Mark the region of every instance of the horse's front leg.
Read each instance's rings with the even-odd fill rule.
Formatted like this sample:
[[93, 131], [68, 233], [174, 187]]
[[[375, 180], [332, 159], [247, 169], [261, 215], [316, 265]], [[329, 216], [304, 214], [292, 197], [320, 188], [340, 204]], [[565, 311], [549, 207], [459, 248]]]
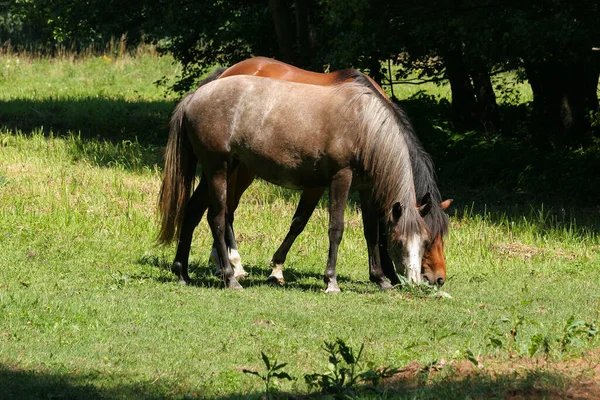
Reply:
[[266, 280], [283, 286], [284, 280], [282, 268], [288, 253], [296, 238], [304, 229], [326, 188], [317, 188], [315, 189], [308, 189], [303, 191], [297, 208], [292, 220], [289, 231], [284, 240], [273, 256], [272, 261], [273, 270], [271, 274]]
[[208, 188], [205, 179], [201, 179], [196, 189], [191, 197], [188, 201], [185, 212], [184, 219], [179, 236], [178, 244], [175, 258], [171, 267], [172, 272], [179, 276], [179, 283], [188, 285], [191, 281], [188, 274], [188, 266], [190, 251], [194, 229], [199, 223], [208, 206]]
[[344, 213], [352, 180], [352, 171], [349, 167], [337, 172], [334, 176], [330, 186], [329, 211], [330, 215], [329, 230], [329, 239], [330, 243], [327, 266], [325, 271], [324, 280], [327, 286], [325, 293], [334, 293], [341, 292], [337, 283], [336, 266], [338, 249], [343, 235], [344, 227]]
[[367, 244], [369, 268], [369, 276], [370, 280], [379, 286], [383, 290], [387, 290], [393, 287], [386, 278], [385, 274], [382, 268], [382, 263], [380, 251], [381, 232], [379, 228], [378, 210], [373, 199], [373, 193], [371, 189], [360, 190], [360, 197], [364, 234]]
[[211, 164], [204, 165], [205, 170], [204, 173], [207, 178], [208, 184], [210, 203], [208, 211], [208, 220], [216, 247], [220, 265], [222, 266], [221, 273], [225, 287], [232, 289], [242, 289], [242, 287], [236, 279], [229, 260], [227, 247], [225, 238], [226, 224], [226, 206], [227, 184], [227, 162], [224, 161], [215, 163], [217, 167], [213, 169]]
[[[386, 223], [382, 212], [379, 212], [378, 220], [379, 230], [379, 241], [378, 245], [381, 265], [384, 275], [389, 279], [392, 285], [396, 285], [400, 284], [400, 279], [397, 273], [393, 262], [389, 254], [387, 246], [388, 246], [388, 241], [386, 229]], [[404, 268], [401, 265], [400, 268]]]

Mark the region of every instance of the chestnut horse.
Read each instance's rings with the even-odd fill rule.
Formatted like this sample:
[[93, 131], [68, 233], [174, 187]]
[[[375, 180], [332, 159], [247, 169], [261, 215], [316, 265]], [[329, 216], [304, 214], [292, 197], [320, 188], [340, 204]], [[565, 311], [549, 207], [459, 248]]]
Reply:
[[[240, 163], [256, 175], [274, 184], [293, 189], [330, 187], [329, 255], [324, 277], [327, 293], [339, 292], [336, 274], [337, 253], [344, 229], [344, 212], [350, 188], [358, 190], [366, 210], [383, 210], [389, 255], [396, 265], [407, 267], [410, 276], [418, 282], [421, 272], [421, 261], [430, 236], [429, 229], [422, 218], [431, 210], [430, 194], [425, 195], [421, 206], [417, 206], [412, 166], [404, 127], [391, 104], [370, 88], [357, 83], [347, 83], [334, 86], [318, 86], [250, 76], [235, 76], [212, 81], [186, 96], [178, 105], [173, 113], [159, 203], [162, 219], [160, 239], [165, 242], [172, 240], [181, 229], [198, 160], [202, 166], [202, 178], [197, 190], [202, 198], [208, 197], [208, 219], [216, 246], [225, 286], [232, 289], [241, 289], [230, 263], [226, 236], [227, 188], [230, 172]], [[378, 219], [364, 219], [367, 242], [378, 244]], [[386, 285], [382, 270], [374, 271], [381, 279], [380, 286]]]
[[[439, 286], [443, 285], [446, 275], [446, 267], [443, 248], [443, 236], [447, 231], [447, 216], [442, 212], [450, 205], [451, 200], [441, 201], [441, 196], [437, 186], [433, 164], [430, 158], [423, 150], [406, 116], [400, 108], [394, 107], [400, 118], [405, 122], [409, 143], [413, 144], [409, 149], [415, 175], [415, 188], [418, 200], [426, 194], [430, 193], [434, 203], [432, 210], [425, 218], [432, 235], [431, 244], [425, 251], [422, 262], [424, 278], [430, 283]], [[353, 81], [361, 82], [377, 91], [385, 99], [391, 102], [380, 87], [369, 77], [355, 70], [346, 70], [329, 73], [319, 73], [304, 70], [273, 59], [262, 57], [255, 57], [241, 62], [229, 68], [218, 70], [203, 82], [203, 85], [215, 79], [238, 75], [251, 75], [269, 77], [282, 80], [328, 86]], [[297, 236], [301, 233], [326, 188], [304, 189], [288, 235], [273, 257], [273, 272], [269, 278], [283, 284], [282, 267], [288, 252]], [[232, 174], [229, 181], [227, 202], [228, 210], [228, 231], [229, 258], [233, 264], [236, 277], [242, 277], [248, 274], [244, 270], [237, 250], [232, 226], [234, 214], [242, 195], [254, 179], [254, 174], [241, 164]], [[179, 241], [176, 256], [172, 266], [173, 271], [183, 283], [189, 282], [187, 267], [193, 231], [204, 211], [200, 206], [198, 196], [192, 196]], [[400, 282], [385, 248], [386, 241], [382, 240], [378, 249], [369, 245], [369, 255], [370, 271], [375, 267], [371, 263], [381, 263], [385, 276], [394, 284]], [[210, 260], [217, 264], [217, 273], [219, 269], [216, 248], [213, 247]], [[363, 218], [374, 219], [373, 212], [363, 208]], [[381, 230], [380, 235], [385, 236], [385, 231]], [[371, 276], [372, 280], [379, 278]]]

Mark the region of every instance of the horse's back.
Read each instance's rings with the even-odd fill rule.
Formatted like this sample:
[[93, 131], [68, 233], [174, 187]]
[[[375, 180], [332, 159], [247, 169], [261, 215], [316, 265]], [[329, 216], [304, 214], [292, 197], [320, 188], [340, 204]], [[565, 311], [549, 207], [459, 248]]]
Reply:
[[326, 186], [331, 174], [340, 168], [348, 166], [355, 158], [355, 137], [357, 113], [347, 103], [356, 90], [351, 86], [347, 88], [336, 88], [302, 84], [250, 76], [234, 76], [217, 80], [199, 89], [188, 103], [185, 119], [191, 141], [197, 153], [218, 153], [227, 154], [252, 167], [255, 172], [264, 179], [289, 187]]
[[359, 76], [370, 82], [376, 90], [386, 97], [382, 89], [369, 77], [356, 70], [343, 70], [326, 73], [310, 71], [270, 58], [260, 56], [244, 60], [226, 69], [221, 75], [221, 78], [239, 75], [249, 75], [272, 78], [292, 82], [311, 84], [323, 86], [330, 86], [355, 81]]

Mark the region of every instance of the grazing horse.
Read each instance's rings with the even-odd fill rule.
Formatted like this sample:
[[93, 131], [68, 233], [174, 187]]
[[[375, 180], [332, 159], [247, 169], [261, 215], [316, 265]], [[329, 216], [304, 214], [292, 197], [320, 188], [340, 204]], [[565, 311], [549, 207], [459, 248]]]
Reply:
[[[435, 171], [430, 157], [422, 148], [407, 117], [399, 107], [393, 105], [394, 111], [398, 116], [398, 120], [403, 123], [415, 178], [415, 188], [418, 200], [430, 192], [433, 204], [430, 213], [424, 218], [431, 231], [431, 244], [425, 250], [422, 262], [423, 278], [431, 284], [439, 286], [444, 284], [446, 276], [446, 267], [443, 248], [443, 236], [447, 232], [448, 218], [443, 211], [450, 205], [452, 200], [441, 201], [441, 197], [436, 181]], [[372, 79], [358, 71], [352, 69], [327, 73], [319, 73], [304, 70], [273, 59], [262, 57], [254, 57], [238, 63], [226, 69], [219, 69], [201, 84], [206, 84], [216, 79], [239, 75], [251, 75], [268, 77], [293, 82], [307, 83], [326, 86], [338, 85], [345, 82], [358, 82], [376, 91], [387, 101], [391, 102], [380, 87]], [[288, 253], [296, 237], [302, 232], [325, 190], [325, 187], [304, 189], [288, 234], [273, 257], [273, 271], [268, 279], [283, 283], [282, 267]], [[233, 218], [241, 197], [254, 179], [254, 174], [241, 164], [232, 173], [229, 179], [227, 205], [228, 226], [227, 233], [230, 260], [237, 278], [247, 275], [241, 263], [233, 232]], [[181, 234], [179, 238], [177, 252], [172, 267], [173, 271], [183, 283], [189, 282], [187, 267], [193, 232], [207, 206], [198, 195], [194, 195], [190, 200]], [[373, 243], [368, 243], [370, 271], [377, 270], [375, 263], [380, 263], [386, 277], [394, 284], [400, 282], [387, 253], [386, 240], [382, 240], [379, 247], [373, 247]], [[213, 245], [210, 258], [217, 266], [217, 273], [221, 272], [216, 249]], [[368, 218], [367, 224], [376, 217], [371, 210], [366, 210], [363, 204], [363, 219]], [[371, 274], [371, 280], [377, 282], [379, 278]], [[385, 237], [385, 230], [381, 229], [380, 236]]]
[[[417, 206], [412, 167], [404, 131], [392, 106], [372, 90], [358, 83], [347, 83], [336, 86], [316, 86], [250, 76], [235, 76], [212, 81], [186, 96], [177, 106], [172, 117], [159, 205], [162, 217], [160, 240], [169, 243], [181, 229], [198, 160], [202, 166], [202, 178], [197, 190], [201, 198], [209, 196], [208, 219], [216, 246], [226, 288], [241, 288], [231, 266], [226, 242], [227, 182], [231, 172], [240, 163], [266, 181], [292, 189], [321, 188], [329, 185], [330, 192], [329, 255], [324, 278], [328, 292], [339, 292], [335, 270], [338, 248], [344, 229], [344, 212], [350, 188], [357, 189], [369, 210], [381, 210], [384, 214], [389, 255], [396, 265], [408, 268], [410, 276], [420, 276], [423, 251], [429, 244], [430, 232], [422, 217], [431, 210], [430, 194], [425, 195], [422, 206]], [[378, 223], [371, 223], [364, 227], [367, 241], [378, 242]], [[384, 280], [382, 271], [377, 274]]]

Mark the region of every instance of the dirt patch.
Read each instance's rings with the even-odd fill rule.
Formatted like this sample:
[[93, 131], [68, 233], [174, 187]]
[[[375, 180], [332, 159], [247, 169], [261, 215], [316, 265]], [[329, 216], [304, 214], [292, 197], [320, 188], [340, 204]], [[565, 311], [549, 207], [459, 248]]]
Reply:
[[556, 361], [548, 361], [540, 359], [494, 360], [483, 361], [476, 365], [470, 361], [464, 360], [447, 362], [443, 360], [433, 365], [426, 365], [412, 363], [403, 368], [394, 376], [385, 381], [385, 390], [391, 393], [400, 393], [404, 396], [419, 398], [478, 398], [531, 399], [600, 399], [600, 350], [596, 350], [578, 358]]
[[566, 251], [559, 248], [551, 249], [538, 247], [517, 242], [513, 242], [509, 243], [497, 243], [490, 246], [492, 251], [493, 251], [500, 255], [507, 257], [514, 257], [523, 260], [531, 260], [534, 256], [546, 255], [555, 258], [562, 258], [570, 260], [573, 260], [577, 258], [577, 254], [571, 251]]
[[501, 255], [511, 257], [516, 257], [524, 260], [528, 260], [535, 256], [543, 253], [542, 249], [537, 247], [516, 242], [510, 243], [501, 243], [493, 244], [491, 247], [494, 251]]

